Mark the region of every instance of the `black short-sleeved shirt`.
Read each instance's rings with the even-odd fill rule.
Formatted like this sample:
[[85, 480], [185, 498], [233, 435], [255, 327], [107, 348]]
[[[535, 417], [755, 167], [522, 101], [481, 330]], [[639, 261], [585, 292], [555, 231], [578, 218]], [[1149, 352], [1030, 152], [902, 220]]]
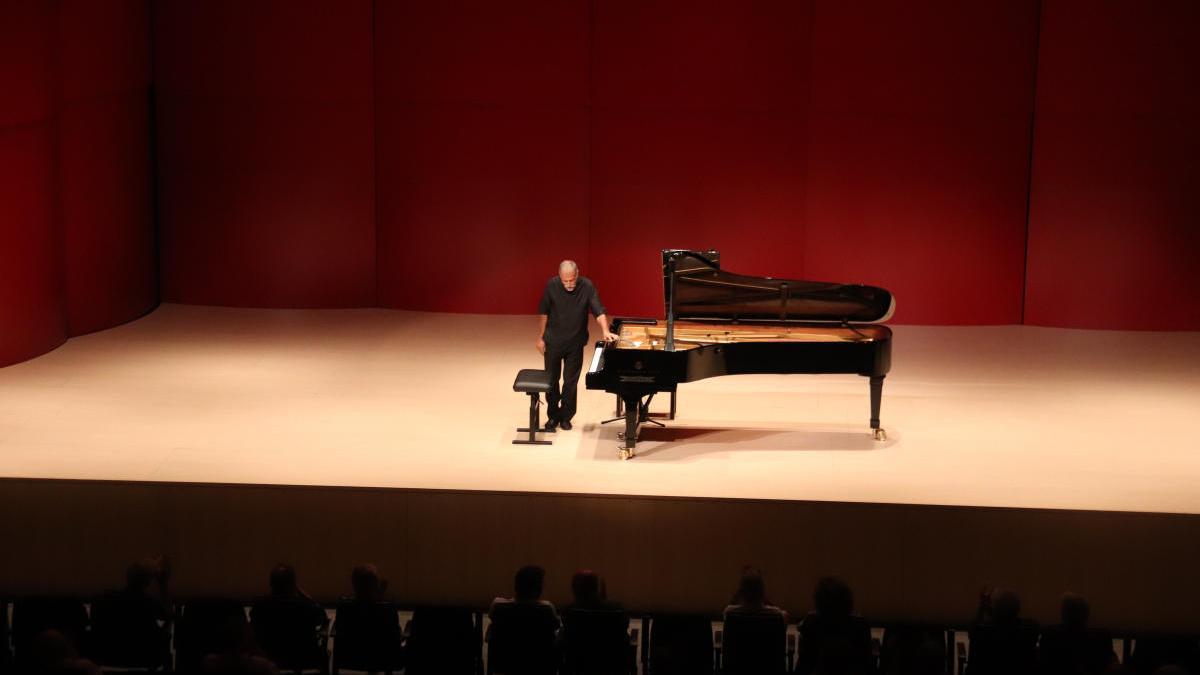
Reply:
[[588, 337], [587, 315], [589, 311], [597, 317], [605, 313], [605, 309], [600, 300], [597, 292], [590, 280], [582, 276], [577, 277], [575, 290], [568, 292], [564, 287], [559, 277], [554, 275], [547, 282], [537, 312], [548, 316], [547, 327], [542, 337], [549, 346], [561, 349], [581, 347], [587, 343]]

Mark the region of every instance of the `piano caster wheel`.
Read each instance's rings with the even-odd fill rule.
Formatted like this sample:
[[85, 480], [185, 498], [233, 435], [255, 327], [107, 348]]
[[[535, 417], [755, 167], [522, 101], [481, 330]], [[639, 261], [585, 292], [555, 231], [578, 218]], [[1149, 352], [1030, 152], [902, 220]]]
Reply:
[[627, 460], [631, 459], [635, 456], [633, 450], [628, 448], [623, 447], [619, 447], [618, 452], [618, 458], [621, 460]]
[[624, 440], [625, 436], [624, 432], [619, 432], [618, 431], [617, 436], [619, 440]]
[[885, 430], [881, 428], [873, 429], [873, 436], [875, 441], [887, 441], [887, 435]]

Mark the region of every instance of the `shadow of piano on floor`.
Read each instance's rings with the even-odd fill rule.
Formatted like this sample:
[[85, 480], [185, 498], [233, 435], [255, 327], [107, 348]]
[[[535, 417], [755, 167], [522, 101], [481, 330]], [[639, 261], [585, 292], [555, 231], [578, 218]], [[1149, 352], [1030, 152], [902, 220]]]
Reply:
[[[890, 428], [888, 441], [876, 442], [868, 429], [833, 430], [815, 425], [807, 428], [802, 426], [784, 429], [774, 429], [743, 427], [702, 427], [694, 426], [642, 427], [637, 447], [636, 461], [689, 461], [707, 456], [752, 451], [791, 452], [837, 451], [846, 452], [865, 452], [886, 450], [898, 443], [899, 435]], [[615, 432], [601, 426], [594, 456], [598, 460], [616, 459], [616, 449], [619, 442]]]

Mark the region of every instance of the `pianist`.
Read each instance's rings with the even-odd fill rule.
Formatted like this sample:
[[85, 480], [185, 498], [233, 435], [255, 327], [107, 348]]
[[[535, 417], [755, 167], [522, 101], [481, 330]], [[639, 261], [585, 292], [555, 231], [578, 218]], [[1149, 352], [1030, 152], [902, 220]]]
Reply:
[[566, 431], [572, 428], [571, 421], [577, 409], [577, 385], [582, 369], [584, 348], [588, 341], [588, 311], [594, 315], [601, 328], [604, 341], [611, 341], [617, 338], [609, 330], [608, 319], [595, 287], [590, 280], [579, 275], [575, 261], [565, 260], [559, 265], [558, 274], [547, 281], [539, 306], [540, 324], [536, 346], [544, 357], [544, 366], [551, 376], [552, 386], [546, 397], [548, 406], [546, 428], [553, 429], [559, 426]]

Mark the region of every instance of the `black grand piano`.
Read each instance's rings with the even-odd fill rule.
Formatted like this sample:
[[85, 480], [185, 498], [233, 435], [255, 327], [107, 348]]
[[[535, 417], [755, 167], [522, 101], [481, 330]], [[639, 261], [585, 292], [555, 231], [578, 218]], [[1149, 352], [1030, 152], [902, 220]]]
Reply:
[[883, 380], [891, 366], [891, 330], [875, 323], [888, 320], [894, 310], [894, 299], [888, 290], [870, 286], [755, 277], [722, 271], [718, 251], [663, 250], [662, 257], [666, 319], [614, 318], [610, 329], [619, 339], [611, 343], [597, 342], [586, 379], [586, 388], [616, 393], [625, 424], [618, 455], [623, 459], [633, 458], [641, 425], [649, 421], [649, 403], [657, 392], [675, 392], [678, 384], [712, 377], [737, 374], [850, 373], [869, 377], [871, 414], [869, 424], [877, 441], [887, 438], [878, 421]]

